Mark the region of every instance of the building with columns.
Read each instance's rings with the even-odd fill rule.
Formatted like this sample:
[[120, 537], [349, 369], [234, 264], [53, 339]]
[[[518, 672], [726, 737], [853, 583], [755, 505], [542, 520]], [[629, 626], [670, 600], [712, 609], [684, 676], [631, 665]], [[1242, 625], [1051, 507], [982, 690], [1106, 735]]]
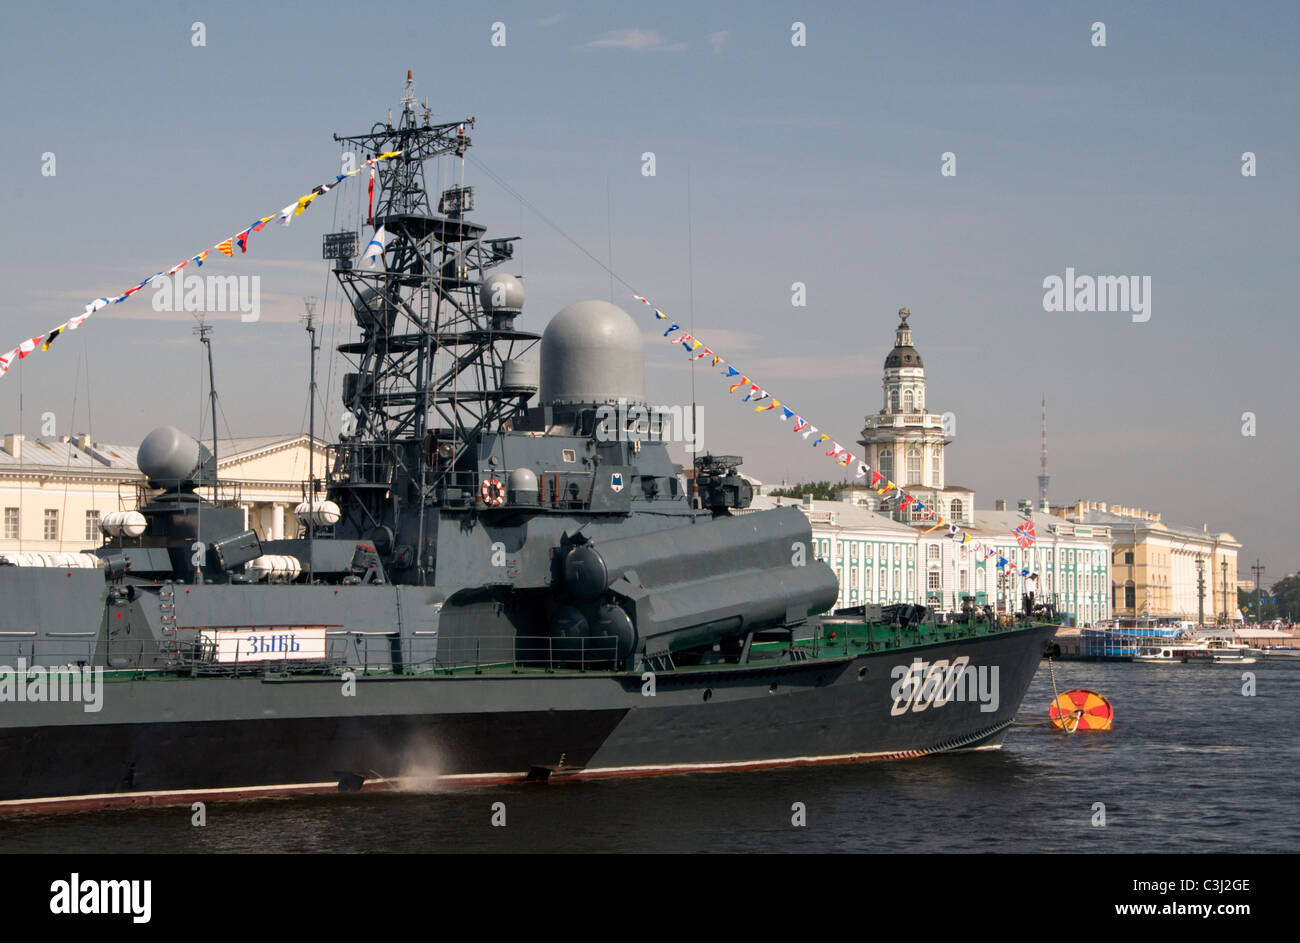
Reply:
[[1112, 604], [1116, 617], [1123, 619], [1166, 618], [1195, 621], [1202, 612], [1206, 623], [1241, 621], [1242, 615], [1236, 604], [1238, 582], [1237, 571], [1240, 543], [1228, 532], [1210, 532], [1204, 523], [1200, 529], [1162, 521], [1160, 513], [1097, 501], [1079, 501], [1074, 504], [1051, 508], [1054, 515], [1082, 526], [1107, 526], [1112, 534]]
[[[137, 448], [94, 441], [87, 435], [27, 439], [23, 434], [6, 434], [0, 441], [0, 552], [74, 552], [99, 546], [103, 539], [97, 523], [109, 511], [134, 509], [147, 493], [143, 476], [136, 465]], [[296, 536], [299, 526], [292, 512], [305, 499], [310, 438], [304, 434], [218, 439], [218, 471], [221, 499], [245, 510], [249, 527], [262, 539]], [[316, 440], [313, 472], [318, 479], [325, 477], [325, 444]]]
[[[975, 520], [963, 528], [975, 540], [995, 549], [1011, 565], [999, 569], [996, 556], [986, 558], [929, 527], [901, 524], [846, 497], [833, 501], [756, 496], [751, 507], [736, 514], [794, 504], [808, 516], [812, 528], [813, 557], [824, 561], [835, 571], [841, 587], [836, 607], [876, 604], [915, 603], [946, 611], [960, 611], [964, 597], [971, 596], [976, 605], [992, 605], [1002, 611], [1019, 611], [1023, 591], [1022, 568], [1039, 573], [1039, 599], [1052, 602], [1060, 613], [1082, 626], [1111, 618], [1110, 529], [1103, 525], [1081, 526], [1041, 512], [975, 510]], [[1032, 516], [1038, 539], [1032, 546], [1020, 549], [1012, 531]]]

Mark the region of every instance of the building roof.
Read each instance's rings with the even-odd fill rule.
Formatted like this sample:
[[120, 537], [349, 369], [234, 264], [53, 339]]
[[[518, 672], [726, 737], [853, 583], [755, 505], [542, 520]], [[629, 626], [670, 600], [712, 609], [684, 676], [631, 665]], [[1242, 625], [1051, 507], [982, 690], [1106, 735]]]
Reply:
[[[1001, 540], [1014, 541], [1013, 531], [1029, 519], [1022, 512], [1009, 510], [1005, 511], [982, 509], [975, 509], [973, 525], [965, 529], [977, 536], [985, 536]], [[1034, 523], [1035, 533], [1039, 541], [1053, 533], [1063, 524], [1072, 523], [1050, 514], [1035, 510], [1031, 516]]]
[[1127, 533], [1132, 534], [1134, 528], [1140, 531], [1154, 531], [1180, 537], [1210, 541], [1215, 540], [1236, 542], [1232, 535], [1226, 532], [1212, 532], [1192, 527], [1160, 520], [1154, 520], [1099, 510], [1089, 510], [1080, 515], [1070, 515], [1065, 519], [1083, 524], [1098, 524], [1110, 526], [1117, 535]]
[[[218, 439], [218, 458], [221, 465], [246, 459], [251, 456], [298, 444], [306, 444], [309, 436], [305, 433], [237, 437], [226, 439]], [[326, 448], [327, 443], [317, 437], [317, 450]]]
[[23, 471], [94, 472], [114, 471], [131, 475], [138, 474], [136, 463], [137, 448], [87, 441], [83, 438], [58, 437], [27, 439], [22, 440], [17, 457], [7, 449], [0, 448], [0, 470], [11, 472]]
[[838, 501], [815, 500], [809, 505], [797, 499], [755, 496], [751, 505], [756, 510], [774, 508], [780, 506], [795, 506], [807, 513], [812, 521], [840, 529], [874, 531], [891, 536], [902, 537], [913, 537], [917, 534], [913, 529], [875, 512], [848, 502]]
[[[17, 456], [0, 446], [0, 472], [112, 472], [133, 477], [140, 475], [137, 463], [138, 447], [90, 441], [87, 436], [23, 439]], [[218, 440], [220, 465], [244, 460], [252, 456], [301, 443], [305, 445], [309, 437], [304, 433], [240, 437]], [[325, 443], [317, 438], [318, 448], [323, 448]]]

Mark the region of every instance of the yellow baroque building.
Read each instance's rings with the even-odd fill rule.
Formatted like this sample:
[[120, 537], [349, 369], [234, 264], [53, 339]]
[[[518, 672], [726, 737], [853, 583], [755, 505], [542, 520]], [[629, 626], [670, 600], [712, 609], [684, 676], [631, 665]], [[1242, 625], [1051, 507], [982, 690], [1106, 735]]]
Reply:
[[1211, 532], [1205, 524], [1199, 529], [1163, 522], [1159, 513], [1104, 502], [1081, 501], [1073, 505], [1052, 508], [1052, 514], [1083, 524], [1102, 524], [1109, 527], [1112, 541], [1112, 606], [1116, 619], [1167, 618], [1196, 621], [1202, 611], [1205, 623], [1242, 621], [1236, 602], [1239, 542], [1228, 532]]

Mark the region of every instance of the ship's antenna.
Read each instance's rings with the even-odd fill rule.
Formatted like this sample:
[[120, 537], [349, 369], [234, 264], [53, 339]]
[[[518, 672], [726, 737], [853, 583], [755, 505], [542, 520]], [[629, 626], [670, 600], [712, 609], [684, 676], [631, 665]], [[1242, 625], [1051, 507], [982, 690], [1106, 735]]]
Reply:
[[314, 478], [314, 455], [315, 447], [314, 424], [314, 410], [317, 393], [316, 374], [316, 355], [318, 348], [315, 321], [315, 313], [318, 301], [317, 297], [309, 296], [303, 299], [306, 313], [301, 319], [309, 336], [309, 440], [307, 494], [307, 528], [308, 554], [307, 577], [310, 584], [312, 577], [313, 548], [316, 484]]
[[612, 199], [610, 178], [607, 173], [606, 187], [607, 195], [607, 255], [609, 266], [609, 280], [610, 302], [614, 304], [614, 289], [612, 235]]
[[191, 332], [200, 337], [200, 341], [206, 348], [209, 376], [209, 392], [212, 427], [213, 486], [213, 503], [217, 503], [218, 498], [217, 483], [218, 450], [217, 435], [217, 394], [216, 390], [211, 341], [212, 326], [202, 321], [194, 327]]

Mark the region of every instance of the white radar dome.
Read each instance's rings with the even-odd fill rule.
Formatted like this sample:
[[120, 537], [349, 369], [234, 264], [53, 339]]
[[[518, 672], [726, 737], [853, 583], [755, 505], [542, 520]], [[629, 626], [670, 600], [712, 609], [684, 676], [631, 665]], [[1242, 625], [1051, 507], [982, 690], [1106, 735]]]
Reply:
[[644, 344], [636, 322], [622, 309], [606, 301], [588, 300], [569, 305], [554, 316], [544, 330], [540, 344], [540, 401], [544, 404], [599, 404], [624, 399], [630, 403], [644, 402]]

